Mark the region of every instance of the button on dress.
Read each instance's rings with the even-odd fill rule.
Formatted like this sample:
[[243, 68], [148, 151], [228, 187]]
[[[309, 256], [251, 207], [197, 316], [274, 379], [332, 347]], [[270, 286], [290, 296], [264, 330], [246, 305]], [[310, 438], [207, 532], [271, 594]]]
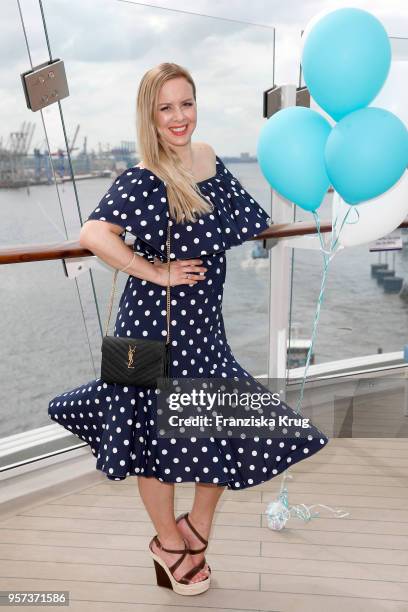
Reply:
[[[243, 434], [239, 437], [163, 437], [157, 433], [157, 389], [109, 383], [97, 378], [58, 395], [49, 402], [48, 416], [87, 443], [96, 459], [96, 469], [101, 470], [111, 480], [122, 480], [129, 476], [139, 475], [156, 478], [163, 482], [194, 482], [213, 483], [234, 490], [248, 488], [273, 478], [292, 465], [313, 455], [328, 443], [328, 438], [311, 423], [307, 432], [295, 426], [281, 438]], [[225, 378], [246, 381], [254, 390], [271, 391], [261, 385], [236, 360], [226, 338], [222, 311], [223, 291], [226, 274], [226, 250], [241, 244], [269, 227], [270, 217], [242, 186], [217, 155], [215, 176], [196, 183], [202, 195], [214, 209], [194, 222], [180, 223], [171, 220], [171, 260], [201, 258], [207, 270], [205, 279], [192, 286], [185, 284], [171, 287], [170, 378]], [[135, 166], [126, 170], [115, 180], [88, 219], [107, 221], [121, 226], [123, 241], [128, 231], [136, 237], [132, 249], [152, 263], [154, 257], [166, 262], [166, 240], [169, 215], [166, 184], [148, 169]], [[120, 299], [113, 336], [165, 340], [167, 332], [166, 313], [166, 287], [129, 275]], [[299, 416], [282, 401], [273, 411], [277, 415]]]

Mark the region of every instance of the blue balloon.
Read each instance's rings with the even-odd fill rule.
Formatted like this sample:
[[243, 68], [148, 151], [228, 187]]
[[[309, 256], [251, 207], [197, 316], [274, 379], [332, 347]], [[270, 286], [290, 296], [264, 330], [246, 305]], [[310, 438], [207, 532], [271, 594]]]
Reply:
[[336, 122], [349, 113], [365, 107], [376, 97], [386, 80], [391, 64], [391, 47], [386, 31], [380, 21], [369, 12], [355, 8], [344, 8], [333, 11], [319, 20], [311, 30], [305, 42], [302, 57], [304, 79], [312, 97]]
[[396, 183], [405, 171], [408, 161], [408, 131], [404, 124], [396, 115], [382, 108], [370, 107], [349, 114], [334, 126], [327, 141], [325, 152], [326, 168], [332, 184], [334, 188], [348, 204], [354, 205], [378, 196], [386, 191]]
[[308, 211], [314, 211], [319, 207], [330, 185], [325, 166], [324, 153], [326, 143], [331, 130], [329, 122], [319, 113], [309, 108], [293, 106], [281, 110], [269, 118], [263, 127], [259, 137], [257, 148], [257, 155], [261, 170], [266, 179], [272, 187], [283, 196]]

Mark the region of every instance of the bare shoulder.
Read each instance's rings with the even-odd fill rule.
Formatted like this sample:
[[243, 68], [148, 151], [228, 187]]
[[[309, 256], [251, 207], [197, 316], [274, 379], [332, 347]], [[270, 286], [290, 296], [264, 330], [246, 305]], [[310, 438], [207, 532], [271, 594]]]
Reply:
[[196, 175], [199, 180], [203, 177], [213, 176], [216, 172], [216, 155], [214, 150], [209, 144], [202, 142], [192, 143], [193, 148], [197, 155], [196, 170]]
[[203, 142], [194, 142], [193, 146], [197, 152], [202, 154], [204, 158], [205, 158], [209, 161], [214, 161], [216, 157], [216, 154], [212, 146], [207, 143]]

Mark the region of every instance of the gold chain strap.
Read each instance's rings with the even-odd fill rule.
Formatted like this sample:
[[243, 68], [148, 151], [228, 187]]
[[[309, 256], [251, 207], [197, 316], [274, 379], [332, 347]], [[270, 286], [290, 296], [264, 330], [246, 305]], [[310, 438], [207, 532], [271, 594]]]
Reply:
[[[167, 247], [168, 278], [166, 293], [166, 304], [167, 326], [167, 333], [166, 344], [168, 344], [170, 340], [170, 221], [168, 221], [168, 228], [166, 245]], [[113, 285], [112, 286], [109, 305], [109, 311], [108, 318], [105, 330], [105, 337], [108, 333], [109, 323], [110, 321], [114, 298], [114, 294], [115, 292], [117, 275], [120, 269], [116, 269], [114, 273]]]

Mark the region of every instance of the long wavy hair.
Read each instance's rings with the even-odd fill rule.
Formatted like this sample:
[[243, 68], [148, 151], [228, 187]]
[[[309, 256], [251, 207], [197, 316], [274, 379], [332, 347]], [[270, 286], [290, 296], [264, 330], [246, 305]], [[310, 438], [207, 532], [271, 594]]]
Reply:
[[176, 77], [184, 77], [192, 86], [194, 99], [196, 102], [196, 89], [194, 81], [187, 69], [175, 63], [161, 63], [146, 72], [140, 82], [137, 95], [136, 116], [137, 136], [139, 151], [145, 168], [151, 171], [166, 183], [167, 195], [170, 216], [178, 223], [187, 221], [192, 222], [196, 221], [199, 215], [210, 213], [212, 208], [200, 193], [193, 174], [183, 167], [179, 157], [162, 138], [155, 125], [155, 110], [157, 106], [160, 89], [165, 82]]

